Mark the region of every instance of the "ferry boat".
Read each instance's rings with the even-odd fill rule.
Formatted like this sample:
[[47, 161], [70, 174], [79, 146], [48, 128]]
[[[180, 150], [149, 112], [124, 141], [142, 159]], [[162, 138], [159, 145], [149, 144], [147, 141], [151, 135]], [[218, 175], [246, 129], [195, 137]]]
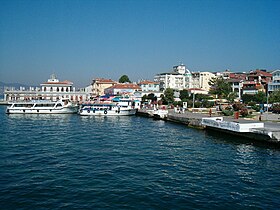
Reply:
[[40, 100], [20, 101], [11, 102], [8, 104], [12, 104], [8, 107], [7, 106], [6, 113], [9, 114], [68, 114], [77, 113], [78, 109], [78, 106], [73, 104], [67, 99], [64, 99], [56, 101], [46, 100]]
[[81, 105], [79, 112], [80, 115], [85, 116], [122, 116], [135, 115], [137, 110], [137, 109], [130, 106], [122, 106], [118, 104], [114, 104], [113, 103], [109, 104], [85, 104]]

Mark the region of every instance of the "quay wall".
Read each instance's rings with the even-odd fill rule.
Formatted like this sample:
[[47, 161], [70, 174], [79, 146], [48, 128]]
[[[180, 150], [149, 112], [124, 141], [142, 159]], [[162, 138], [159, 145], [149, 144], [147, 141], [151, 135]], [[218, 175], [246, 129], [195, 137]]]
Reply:
[[[206, 117], [210, 117], [206, 114], [188, 113], [180, 114], [170, 111], [167, 116], [167, 117], [162, 120], [183, 124], [193, 128], [200, 129], [208, 129], [214, 131], [226, 133], [232, 135], [239, 137], [250, 139], [254, 141], [260, 141], [266, 143], [270, 143], [280, 145], [280, 127], [278, 131], [271, 131], [266, 128], [260, 129], [256, 129], [252, 132], [244, 132], [246, 133], [236, 132], [232, 131], [218, 128], [211, 127], [207, 127], [203, 125], [202, 124], [202, 118]], [[150, 113], [146, 112], [146, 110], [139, 110], [136, 115], [147, 117], [153, 117]]]

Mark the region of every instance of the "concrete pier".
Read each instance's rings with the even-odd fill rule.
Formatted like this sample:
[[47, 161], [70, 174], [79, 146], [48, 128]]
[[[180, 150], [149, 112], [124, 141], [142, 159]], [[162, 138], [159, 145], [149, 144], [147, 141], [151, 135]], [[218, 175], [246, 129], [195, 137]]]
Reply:
[[[248, 132], [238, 132], [212, 127], [206, 126], [202, 124], [202, 118], [208, 118], [209, 116], [208, 114], [196, 113], [187, 112], [183, 113], [175, 113], [174, 110], [170, 110], [167, 116], [164, 120], [178, 123], [187, 125], [187, 126], [196, 128], [201, 129], [209, 129], [227, 133], [237, 136], [247, 138], [253, 140], [262, 141], [268, 143], [275, 143], [280, 145], [280, 122], [279, 115], [273, 114], [270, 113], [266, 115], [262, 115], [262, 121], [257, 120], [248, 118], [242, 118], [236, 119], [232, 116], [223, 116], [223, 120], [227, 122], [232, 122], [236, 123], [245, 124], [260, 123], [260, 122], [264, 123], [264, 128], [253, 128]], [[151, 111], [143, 110], [139, 110], [137, 114], [141, 116], [149, 117], [153, 117]]]

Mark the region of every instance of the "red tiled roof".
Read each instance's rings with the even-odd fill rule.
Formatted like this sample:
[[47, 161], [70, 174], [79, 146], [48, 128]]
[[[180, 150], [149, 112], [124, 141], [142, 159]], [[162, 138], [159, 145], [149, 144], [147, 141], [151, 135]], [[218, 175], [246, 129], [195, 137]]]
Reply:
[[123, 84], [116, 84], [108, 88], [113, 89], [141, 89], [141, 87], [135, 84], [127, 83]]
[[110, 79], [98, 78], [95, 79], [96, 83], [117, 83], [117, 82]]
[[145, 80], [140, 82], [139, 81], [138, 85], [142, 85], [153, 84], [160, 84], [158, 82], [148, 81], [150, 80]]

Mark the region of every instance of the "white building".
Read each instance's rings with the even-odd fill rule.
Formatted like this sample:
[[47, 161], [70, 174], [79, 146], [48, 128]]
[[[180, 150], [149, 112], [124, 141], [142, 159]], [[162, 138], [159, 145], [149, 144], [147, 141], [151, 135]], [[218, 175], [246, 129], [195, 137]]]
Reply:
[[74, 86], [72, 82], [65, 80], [67, 81], [62, 81], [62, 82], [57, 79], [53, 73], [48, 81], [41, 84], [39, 85], [42, 87], [31, 88], [28, 90], [21, 88], [18, 90], [14, 90], [6, 89], [4, 92], [4, 99], [5, 101], [26, 100], [32, 100], [36, 99], [45, 100], [51, 100], [55, 101], [64, 98], [69, 99], [72, 101], [84, 101], [88, 99], [88, 95], [89, 94], [84, 91], [76, 91]]
[[209, 82], [211, 79], [216, 77], [214, 73], [208, 72], [193, 72], [192, 75], [192, 88], [202, 89], [208, 92], [209, 92], [211, 85], [210, 87]]
[[127, 83], [123, 83], [125, 84], [116, 84], [110, 87], [109, 87], [104, 90], [104, 93], [108, 95], [114, 95], [129, 96], [133, 96], [135, 92], [137, 92], [141, 91], [141, 87], [135, 84]]
[[270, 93], [277, 90], [280, 90], [280, 70], [276, 70], [272, 72], [272, 81], [268, 83], [268, 92]]
[[191, 86], [192, 81], [192, 77], [191, 73], [186, 67], [184, 64], [179, 64], [181, 65], [175, 66], [173, 68], [173, 72], [167, 73], [162, 73], [158, 74], [154, 77], [154, 81], [159, 83], [160, 85], [160, 90], [163, 91], [168, 88], [175, 89], [173, 90], [178, 90], [189, 89]]

